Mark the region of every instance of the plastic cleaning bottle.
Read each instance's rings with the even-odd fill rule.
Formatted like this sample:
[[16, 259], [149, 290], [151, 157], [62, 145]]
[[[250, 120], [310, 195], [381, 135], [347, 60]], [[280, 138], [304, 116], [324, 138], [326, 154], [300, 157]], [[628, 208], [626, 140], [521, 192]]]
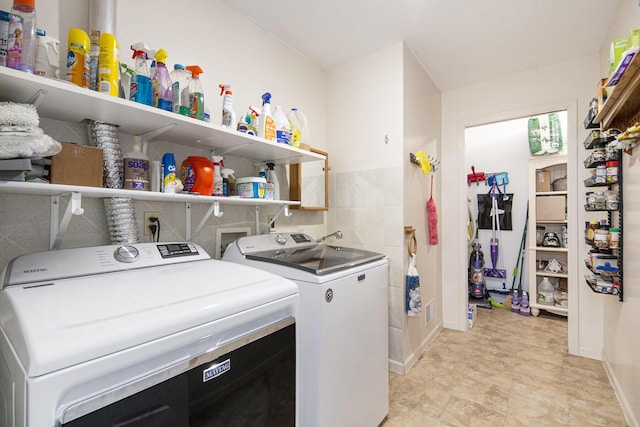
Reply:
[[263, 138], [269, 141], [276, 141], [276, 127], [275, 122], [271, 113], [271, 108], [270, 104], [271, 94], [268, 92], [262, 95], [263, 102], [262, 107], [262, 111], [259, 117], [258, 122], [258, 136]]
[[132, 101], [151, 106], [153, 103], [153, 96], [151, 76], [147, 64], [147, 55], [149, 51], [148, 47], [143, 43], [137, 43], [130, 46], [134, 53], [132, 57], [135, 61], [134, 72], [131, 78], [130, 98]]
[[147, 155], [142, 152], [139, 136], [135, 136], [134, 143], [132, 150], [124, 156], [124, 189], [150, 191], [149, 168], [149, 159]]
[[197, 65], [192, 65], [185, 68], [191, 72], [191, 79], [189, 83], [189, 99], [190, 117], [204, 121], [205, 110], [204, 107], [204, 92], [199, 77], [204, 71]]
[[273, 200], [280, 200], [280, 192], [279, 184], [276, 173], [274, 168], [276, 164], [272, 163], [267, 163], [268, 170], [267, 173], [267, 183], [271, 183], [273, 187]]
[[544, 277], [538, 285], [537, 292], [537, 299], [539, 304], [548, 305], [554, 306], [554, 293], [555, 289], [547, 277]]
[[68, 33], [68, 44], [66, 60], [67, 69], [66, 72], [66, 80], [80, 87], [89, 88], [90, 64], [89, 49], [90, 41], [89, 37], [83, 30], [76, 28], [69, 28]]
[[236, 196], [235, 185], [235, 181], [234, 170], [229, 168], [222, 168], [221, 173], [223, 177], [223, 194], [226, 196]]
[[166, 67], [167, 52], [163, 49], [160, 49], [155, 52], [156, 66], [156, 71], [153, 78], [155, 91], [154, 92], [154, 106], [163, 110], [172, 111], [172, 104], [173, 100], [172, 95], [172, 84], [168, 69]]
[[174, 70], [169, 74], [172, 82], [172, 104], [173, 112], [179, 114], [186, 116], [190, 116], [189, 97], [189, 90], [190, 72], [185, 69], [184, 65], [180, 64], [174, 64]]
[[121, 70], [120, 73], [120, 90], [119, 97], [125, 99], [130, 100], [130, 94], [131, 78], [133, 74], [133, 70], [129, 68], [126, 64], [120, 63]]
[[214, 166], [213, 177], [214, 177], [213, 182], [213, 189], [212, 196], [223, 196], [223, 178], [221, 173], [223, 158], [223, 156], [212, 156], [212, 161]]
[[120, 79], [119, 68], [119, 54], [118, 43], [113, 34], [103, 32], [100, 36], [100, 48], [98, 60], [97, 81], [97, 88], [99, 92], [108, 94], [114, 96], [119, 96], [119, 90]]
[[19, 61], [13, 61], [11, 66], [7, 60], [7, 66], [29, 73], [34, 74], [35, 70], [35, 62], [37, 45], [36, 32], [36, 17], [35, 0], [14, 0], [11, 12], [14, 16], [19, 17], [21, 21], [21, 36], [15, 33], [14, 46], [13, 44], [14, 54], [18, 55]]
[[177, 183], [176, 182], [176, 168], [175, 157], [173, 153], [165, 153], [162, 158], [161, 169], [161, 187], [160, 191], [166, 193], [170, 193], [172, 194], [176, 192]]
[[273, 112], [273, 116], [276, 128], [276, 142], [289, 145], [291, 134], [291, 125], [288, 119], [282, 110], [280, 106], [276, 106]]
[[235, 130], [237, 125], [235, 112], [233, 109], [233, 102], [232, 93], [230, 85], [226, 85], [220, 84], [219, 86], [221, 90], [220, 95], [223, 96], [222, 117], [221, 125]]
[[289, 144], [299, 149], [302, 143], [309, 145], [308, 141], [309, 137], [308, 126], [306, 117], [303, 112], [294, 107], [291, 110], [287, 116], [291, 124], [292, 128], [292, 133], [291, 138]]

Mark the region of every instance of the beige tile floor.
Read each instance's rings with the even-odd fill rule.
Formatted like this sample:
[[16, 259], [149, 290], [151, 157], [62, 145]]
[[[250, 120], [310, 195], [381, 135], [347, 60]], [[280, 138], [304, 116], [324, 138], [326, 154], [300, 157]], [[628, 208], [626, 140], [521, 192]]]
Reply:
[[382, 427], [445, 426], [628, 426], [601, 362], [567, 354], [567, 324], [565, 318], [542, 313], [539, 317], [526, 317], [498, 308], [490, 310], [479, 308], [475, 327], [466, 333], [444, 329], [415, 366], [406, 375], [390, 374], [390, 411]]

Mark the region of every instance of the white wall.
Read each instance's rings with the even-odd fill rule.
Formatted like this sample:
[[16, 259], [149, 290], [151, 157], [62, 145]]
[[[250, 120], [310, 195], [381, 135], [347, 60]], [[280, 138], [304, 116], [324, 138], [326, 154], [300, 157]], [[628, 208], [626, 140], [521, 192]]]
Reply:
[[[403, 43], [397, 43], [370, 54], [327, 70], [327, 97], [329, 104], [327, 115], [327, 149], [332, 154], [330, 176], [330, 209], [327, 216], [328, 230], [342, 230], [344, 234], [341, 244], [383, 253], [389, 257], [390, 267], [389, 279], [390, 293], [390, 306], [399, 303], [394, 297], [396, 289], [403, 289], [402, 272], [402, 172], [401, 159], [403, 139], [402, 116], [402, 63]], [[394, 333], [394, 328], [390, 327], [390, 358], [392, 362], [402, 362], [402, 334]], [[397, 320], [394, 310], [390, 308], [390, 324]]]
[[[589, 101], [594, 95], [596, 83], [599, 79], [598, 58], [594, 55], [503, 77], [495, 80], [443, 93], [443, 142], [442, 146], [443, 174], [442, 192], [452, 196], [443, 199], [443, 210], [449, 213], [443, 220], [443, 228], [451, 231], [451, 238], [444, 241], [442, 266], [443, 284], [443, 314], [445, 327], [461, 330], [465, 330], [466, 282], [466, 271], [459, 267], [467, 264], [466, 235], [466, 162], [462, 160], [465, 154], [464, 129], [468, 126], [527, 116], [570, 107], [568, 137], [579, 145], [588, 134], [581, 124]], [[602, 297], [593, 293], [585, 285], [577, 287], [575, 299], [582, 317], [574, 322], [576, 342], [570, 342], [570, 347], [578, 347], [573, 352], [593, 357], [599, 355], [602, 347]], [[570, 235], [578, 236], [578, 225], [584, 223], [579, 211], [571, 226]], [[587, 155], [569, 152], [570, 160], [574, 169]], [[575, 188], [581, 188], [576, 178]]]
[[[429, 181], [414, 165], [409, 164], [409, 152], [423, 151], [438, 158], [441, 119], [439, 91], [402, 42], [390, 46], [328, 70], [327, 83], [329, 106], [327, 114], [327, 141], [329, 152], [336, 153], [331, 163], [330, 182], [331, 208], [328, 214], [328, 230], [341, 229], [345, 234], [343, 241], [345, 245], [365, 248], [386, 254], [390, 261], [389, 316], [390, 368], [403, 373], [417, 360], [431, 337], [441, 325], [439, 256], [440, 246], [431, 247], [427, 246], [424, 211]], [[423, 304], [432, 303], [433, 321], [425, 326], [424, 317], [408, 318], [406, 314], [404, 284], [408, 257], [402, 225], [412, 225], [417, 229], [418, 253], [417, 267], [419, 271]], [[438, 199], [438, 183], [436, 183], [433, 196]]]
[[[404, 47], [404, 147], [402, 153], [403, 181], [402, 191], [404, 195], [403, 209], [404, 225], [413, 226], [416, 230], [417, 247], [416, 263], [419, 275], [423, 310], [420, 316], [410, 317], [406, 316], [404, 286], [391, 290], [398, 292], [398, 297], [402, 297], [402, 303], [390, 307], [396, 316], [401, 315], [404, 340], [403, 352], [404, 372], [414, 364], [442, 326], [441, 284], [442, 278], [439, 266], [441, 261], [441, 244], [435, 245], [429, 244], [425, 212], [425, 205], [431, 194], [430, 181], [433, 177], [433, 197], [436, 203], [439, 220], [444, 214], [441, 205], [442, 198], [440, 189], [441, 169], [437, 168], [436, 172], [425, 176], [420, 167], [409, 162], [409, 154], [421, 151], [437, 160], [440, 156], [441, 130], [441, 93], [419, 64], [410, 50]], [[409, 260], [408, 250], [402, 250], [404, 260], [402, 265], [405, 275]], [[439, 242], [448, 238], [446, 230], [438, 226]], [[431, 310], [432, 321], [425, 326], [426, 310]]]
[[[261, 94], [269, 90], [273, 95], [273, 103], [287, 109], [295, 105], [304, 111], [310, 121], [313, 147], [326, 148], [324, 128], [326, 105], [324, 72], [299, 54], [249, 20], [235, 13], [220, 1], [196, 0], [188, 5], [190, 9], [178, 16], [176, 2], [167, 0], [118, 1], [117, 34], [122, 58], [131, 65], [130, 43], [144, 40], [152, 49], [165, 48], [169, 53], [168, 64], [171, 69], [174, 63], [198, 64], [205, 70], [201, 77], [205, 94], [205, 101], [210, 107], [213, 123], [219, 123], [222, 99], [219, 95], [218, 83], [232, 84], [235, 110], [239, 114], [244, 113], [249, 105], [261, 105]], [[3, 219], [0, 229], [0, 244], [3, 248], [0, 258], [0, 269], [10, 259], [20, 254], [48, 250], [49, 197], [0, 195], [0, 209]], [[60, 62], [64, 65], [68, 27], [88, 28], [88, 0], [36, 1], [39, 26], [61, 41], [62, 51]], [[102, 201], [84, 198], [85, 215], [73, 218], [69, 231], [62, 244], [63, 248], [109, 244], [108, 234]], [[141, 212], [149, 210], [162, 212], [162, 240], [183, 240], [185, 236], [185, 209], [183, 204], [135, 202], [135, 209], [142, 229]], [[221, 219], [211, 218], [195, 241], [200, 244], [211, 254], [215, 253], [216, 228], [246, 226], [253, 228], [255, 214], [253, 208], [224, 207], [225, 215]], [[305, 230], [318, 237], [326, 232], [324, 212], [295, 212], [291, 218], [278, 218], [278, 230]], [[58, 140], [87, 143], [86, 126], [43, 119], [41, 125], [45, 131]], [[160, 138], [150, 143], [149, 156], [159, 160], [164, 152], [174, 151], [178, 165], [189, 155], [210, 155], [208, 151], [177, 146]], [[238, 176], [253, 173], [253, 162], [229, 156], [224, 165], [238, 170]], [[123, 152], [128, 152], [133, 142], [132, 135], [120, 134], [120, 140]], [[192, 216], [196, 225], [206, 210], [205, 206], [194, 206]], [[261, 209], [261, 223], [265, 223], [266, 215], [275, 213], [278, 209]], [[0, 0], [0, 10], [11, 10], [11, 0]]]
[[[640, 365], [639, 361], [640, 347], [640, 268], [639, 262], [640, 252], [637, 243], [640, 239], [640, 218], [638, 214], [640, 210], [640, 159], [638, 158], [640, 150], [636, 149], [633, 156], [624, 155], [622, 162], [624, 192], [623, 196], [624, 210], [624, 270], [623, 274], [624, 302], [620, 303], [615, 297], [606, 298], [604, 304], [604, 334], [603, 359], [630, 426], [640, 426]], [[631, 30], [640, 27], [640, 9], [635, 1], [625, 0], [620, 2], [619, 8], [606, 40], [626, 37]], [[608, 57], [609, 47], [606, 43], [601, 50], [600, 75], [606, 76], [606, 61]]]

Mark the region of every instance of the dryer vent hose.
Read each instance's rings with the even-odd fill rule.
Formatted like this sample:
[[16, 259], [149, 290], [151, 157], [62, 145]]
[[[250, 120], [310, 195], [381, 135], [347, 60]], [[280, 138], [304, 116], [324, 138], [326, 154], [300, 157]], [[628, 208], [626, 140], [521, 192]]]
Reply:
[[[104, 159], [103, 174], [104, 178], [103, 185], [106, 188], [122, 189], [123, 185], [123, 158], [119, 143], [117, 125], [101, 122], [91, 121], [88, 128], [89, 140], [92, 145], [103, 150]], [[121, 197], [115, 197], [108, 199], [104, 199], [104, 203], [111, 243], [115, 244], [138, 243], [138, 233], [133, 202], [131, 198]]]

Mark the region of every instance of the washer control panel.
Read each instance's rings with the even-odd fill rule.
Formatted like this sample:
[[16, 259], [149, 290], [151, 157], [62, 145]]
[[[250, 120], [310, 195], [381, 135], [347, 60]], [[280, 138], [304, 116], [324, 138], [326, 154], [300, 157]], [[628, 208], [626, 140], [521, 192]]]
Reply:
[[7, 286], [30, 284], [46, 281], [52, 281], [65, 278], [86, 276], [96, 274], [203, 260], [211, 260], [210, 256], [198, 245], [190, 242], [169, 243], [136, 243], [121, 245], [110, 245], [91, 247], [67, 249], [22, 255], [10, 261], [0, 280], [0, 284], [3, 288]]

